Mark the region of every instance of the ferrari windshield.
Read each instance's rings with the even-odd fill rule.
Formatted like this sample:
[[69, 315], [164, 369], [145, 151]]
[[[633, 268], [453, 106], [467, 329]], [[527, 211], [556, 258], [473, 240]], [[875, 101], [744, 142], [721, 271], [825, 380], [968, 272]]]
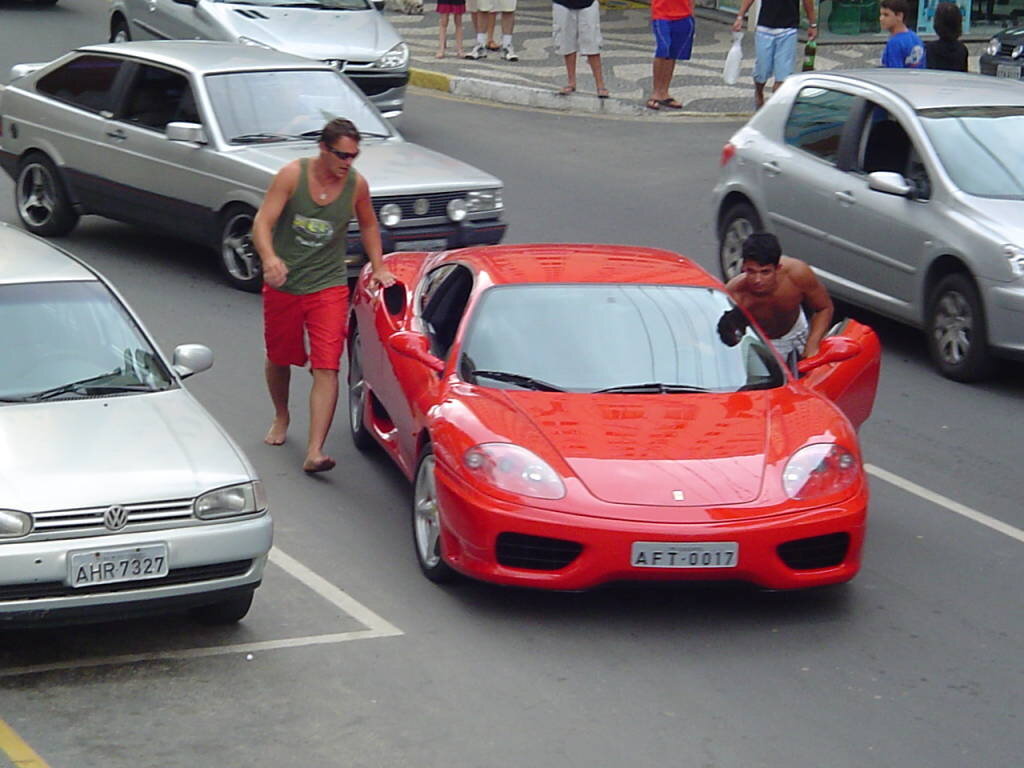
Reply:
[[0, 345], [0, 402], [38, 401], [58, 398], [159, 390], [171, 386], [172, 378], [152, 347], [124, 309], [100, 282], [57, 282], [0, 285], [0, 328], [4, 329], [5, 342]]
[[723, 291], [708, 288], [661, 285], [609, 284], [531, 284], [494, 287], [482, 295], [468, 327], [459, 369], [461, 377], [487, 387], [580, 392], [609, 391], [627, 393], [729, 392], [782, 386], [786, 378], [772, 351]]
[[918, 114], [944, 166], [956, 185], [969, 194], [988, 197], [1024, 199], [1024, 154], [1017, 149], [1020, 136], [1024, 135], [1024, 106], [1007, 107], [982, 107], [938, 108], [920, 110]]
[[206, 76], [205, 82], [223, 137], [234, 144], [278, 142], [302, 138], [315, 139], [325, 124], [334, 117], [343, 117], [352, 121], [364, 136], [368, 134], [384, 137], [392, 136], [393, 132], [376, 110], [361, 93], [335, 72], [328, 70], [282, 70], [227, 73]]

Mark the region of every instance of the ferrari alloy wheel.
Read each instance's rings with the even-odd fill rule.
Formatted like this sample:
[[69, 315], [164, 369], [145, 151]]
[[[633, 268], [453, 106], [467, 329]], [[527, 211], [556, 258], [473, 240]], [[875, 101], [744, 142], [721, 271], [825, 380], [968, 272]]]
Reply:
[[348, 343], [348, 407], [350, 430], [352, 441], [356, 448], [362, 451], [370, 449], [374, 444], [374, 440], [365, 423], [368, 392], [362, 370], [359, 346], [359, 332], [353, 321]]
[[259, 292], [262, 287], [262, 273], [260, 260], [252, 241], [251, 231], [255, 213], [251, 207], [244, 205], [233, 205], [226, 210], [222, 217], [220, 244], [220, 266], [227, 280], [233, 287], [250, 292]]
[[456, 573], [444, 562], [441, 539], [441, 512], [436, 493], [436, 461], [429, 445], [424, 451], [418, 466], [415, 481], [413, 497], [413, 514], [412, 519], [414, 542], [418, 561], [422, 571], [429, 580], [438, 583], [450, 581]]
[[39, 153], [33, 153], [26, 156], [20, 164], [15, 187], [16, 206], [21, 220], [29, 231], [35, 234], [49, 237], [67, 235], [78, 222], [78, 215], [72, 207], [58, 170], [46, 156]]
[[760, 229], [760, 222], [754, 209], [748, 203], [736, 203], [730, 207], [722, 221], [722, 225], [719, 234], [719, 256], [722, 279], [726, 282], [740, 273], [742, 264], [742, 246], [747, 237]]
[[977, 381], [984, 378], [991, 372], [992, 360], [988, 347], [983, 312], [976, 287], [969, 276], [961, 273], [946, 275], [938, 284], [930, 300], [927, 321], [928, 344], [933, 361], [943, 375], [951, 379], [964, 382]]

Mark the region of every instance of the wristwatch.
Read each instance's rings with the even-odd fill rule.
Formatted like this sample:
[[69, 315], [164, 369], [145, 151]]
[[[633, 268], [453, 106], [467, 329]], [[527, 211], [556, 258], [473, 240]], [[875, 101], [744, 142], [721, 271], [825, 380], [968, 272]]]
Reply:
[[809, 26], [809, 28], [817, 28], [819, 24], [815, 23], [811, 23], [807, 26]]

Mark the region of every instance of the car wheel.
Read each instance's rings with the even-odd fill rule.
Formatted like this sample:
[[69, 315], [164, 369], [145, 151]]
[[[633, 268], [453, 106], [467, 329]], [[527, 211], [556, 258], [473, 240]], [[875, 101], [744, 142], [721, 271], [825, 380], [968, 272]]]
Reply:
[[736, 203], [730, 207], [722, 221], [722, 225], [719, 234], [719, 251], [720, 269], [723, 280], [726, 282], [740, 273], [742, 261], [742, 247], [743, 243], [749, 235], [761, 229], [761, 223], [755, 210], [747, 203]]
[[963, 382], [977, 381], [984, 378], [991, 372], [992, 358], [988, 348], [984, 316], [978, 293], [973, 281], [968, 275], [957, 273], [945, 276], [936, 286], [929, 304], [927, 327], [929, 349], [934, 362], [942, 374], [951, 379]]
[[128, 42], [132, 39], [126, 22], [122, 17], [117, 17], [111, 24], [111, 32], [109, 42], [116, 43]]
[[353, 444], [361, 451], [369, 450], [375, 443], [374, 439], [366, 426], [365, 420], [368, 392], [362, 370], [359, 349], [359, 329], [353, 325], [349, 340], [348, 377], [348, 395], [350, 432]]
[[220, 265], [227, 281], [234, 287], [249, 292], [259, 292], [262, 287], [262, 273], [260, 260], [252, 241], [251, 231], [255, 212], [251, 207], [243, 205], [235, 205], [227, 208], [222, 217], [220, 244]]
[[72, 207], [59, 172], [52, 162], [43, 154], [33, 153], [24, 158], [19, 166], [15, 189], [16, 205], [20, 219], [28, 230], [35, 234], [45, 236], [60, 236], [68, 234], [76, 225], [79, 217]]
[[254, 594], [252, 590], [244, 594], [219, 602], [194, 608], [190, 612], [191, 617], [202, 624], [213, 625], [233, 624], [242, 620], [247, 615], [252, 603]]
[[436, 583], [444, 583], [452, 580], [457, 574], [443, 560], [441, 533], [441, 512], [436, 493], [435, 459], [431, 446], [426, 446], [418, 464], [414, 485], [412, 523], [415, 549], [419, 565], [426, 578]]

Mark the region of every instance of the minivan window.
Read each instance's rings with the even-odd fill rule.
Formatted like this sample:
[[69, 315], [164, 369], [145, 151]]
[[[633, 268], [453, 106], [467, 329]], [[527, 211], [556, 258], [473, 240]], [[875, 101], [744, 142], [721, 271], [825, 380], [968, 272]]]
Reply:
[[853, 95], [818, 87], [806, 87], [801, 90], [797, 96], [785, 126], [785, 143], [799, 148], [834, 164], [837, 160], [843, 128], [857, 99]]
[[84, 55], [74, 59], [56, 70], [40, 78], [36, 86], [38, 91], [59, 100], [93, 111], [110, 110], [112, 106], [113, 87], [119, 72], [124, 63], [121, 59], [95, 55]]

